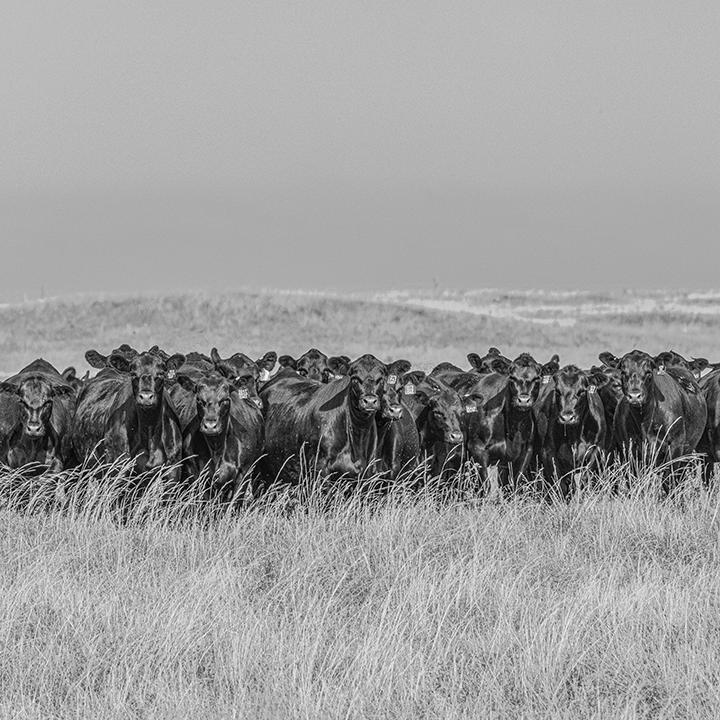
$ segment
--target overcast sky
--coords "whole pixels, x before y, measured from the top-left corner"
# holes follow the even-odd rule
[[[405,2],[154,0],[5,1],[0,14],[0,301],[73,293],[259,287],[377,289],[432,286],[572,289],[720,287],[720,2],[675,0]]]

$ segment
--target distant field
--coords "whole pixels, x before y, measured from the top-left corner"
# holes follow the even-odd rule
[[[654,353],[670,347],[683,354],[720,359],[720,295],[711,293],[517,293],[493,291],[419,291],[350,296],[325,293],[262,291],[229,291],[221,294],[183,293],[161,296],[83,297],[37,301],[0,308],[0,374],[10,374],[40,355],[58,366],[73,364],[83,371],[85,350],[93,346],[103,353],[125,341],[142,349],[157,343],[171,351],[205,350],[217,345],[222,355],[241,350],[252,356],[271,349],[296,355],[315,345],[325,352],[355,356],[370,351],[382,359],[405,357],[424,370],[445,359],[465,366],[465,354],[495,345],[511,357],[528,350],[541,360],[558,351],[562,361],[588,365],[596,361],[599,350],[609,349],[617,353],[637,347]]]
[[[358,498],[320,509],[320,502],[260,504],[209,523],[206,515],[179,518],[177,510],[152,501],[123,525],[116,520],[111,492],[84,473],[78,475],[89,486],[84,506],[32,506],[32,498],[62,499],[63,475],[31,481],[31,491],[15,476],[4,475],[0,484],[0,718],[269,718],[568,718],[718,718],[720,709],[720,495],[689,480],[674,500],[658,500],[655,475],[618,467],[614,470],[632,489],[618,497],[608,491],[613,475],[605,474],[602,487],[563,504],[549,504],[530,497],[444,501],[395,489],[383,503]],[[157,297],[56,299],[0,308],[0,369],[7,376],[37,356],[84,371],[83,351],[94,346],[104,353],[124,341],[143,349],[157,343],[171,351],[204,350],[299,353],[314,345],[329,353],[373,353],[383,359],[405,357],[424,369],[443,359],[466,365],[465,354],[495,345],[511,356],[527,349],[542,360],[559,351],[562,361],[590,365],[600,350],[663,349],[720,360],[720,304],[716,295],[619,293],[610,295],[477,292],[421,292],[345,297],[328,294],[247,291],[210,295],[196,293]]]

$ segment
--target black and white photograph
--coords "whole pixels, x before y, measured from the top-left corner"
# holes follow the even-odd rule
[[[720,4],[706,0],[372,2],[368,1],[6,0],[0,12],[0,720],[195,720],[714,719],[720,717]]]

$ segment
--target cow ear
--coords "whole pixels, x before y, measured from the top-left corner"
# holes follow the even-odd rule
[[[130,363],[128,359],[124,356],[115,352],[113,352],[108,358],[107,365],[111,367],[119,372],[124,373],[128,373],[130,370]]]
[[[605,365],[610,368],[617,369],[620,363],[620,359],[615,356],[615,355],[608,351],[603,351],[598,355],[598,359]]]
[[[289,367],[295,370],[297,369],[297,360],[289,355],[283,355],[278,358],[278,362],[280,366],[284,368]]]
[[[393,362],[388,366],[388,370],[389,374],[397,375],[401,375],[410,371],[412,366],[409,361],[404,359],[400,359]]]
[[[511,364],[511,360],[510,362],[509,359],[502,357],[492,358],[488,363],[489,368],[494,372],[501,374],[507,374]]]
[[[501,353],[498,348],[494,347],[490,347],[487,354],[490,355],[501,356]]]
[[[322,372],[322,381],[325,385],[335,379],[335,375],[329,368],[325,368]]]
[[[470,364],[474,369],[481,370],[482,368],[482,360],[478,354],[473,352],[467,355],[467,359]]]
[[[169,374],[174,374],[184,364],[185,360],[185,356],[180,353],[176,353],[170,357],[166,360],[166,364]]]
[[[404,383],[412,383],[415,385],[419,385],[426,377],[426,373],[419,370],[414,371],[404,374],[402,379]]]
[[[220,356],[216,347],[212,347],[211,353],[210,357],[212,362],[216,365],[220,365],[223,361]]]
[[[590,384],[595,386],[599,388],[604,386],[610,381],[611,377],[601,370],[597,369],[592,369],[588,376],[588,380]]]
[[[347,375],[349,368],[349,359],[344,356],[333,356],[328,359],[327,364],[335,375]]]
[[[664,351],[656,355],[654,359],[657,364],[662,365],[667,365],[672,363],[673,359],[673,353],[668,351]]]
[[[67,384],[57,384],[52,387],[54,397],[55,396],[60,396],[74,394],[75,390],[71,385]]]
[[[163,350],[157,345],[153,345],[148,351],[148,353],[160,358],[164,361],[167,362],[170,356]]]
[[[693,358],[689,364],[690,370],[694,372],[700,372],[709,366],[709,361],[705,358]]]
[[[108,366],[108,360],[107,356],[103,356],[97,351],[93,349],[89,349],[85,354],[85,358],[88,364],[92,367],[98,369],[102,369]]]
[[[75,366],[69,366],[61,373],[61,377],[67,382],[77,379],[77,372]]]
[[[178,374],[176,377],[176,382],[185,390],[189,392],[194,393],[196,388],[196,384],[188,375],[182,374]]]
[[[15,394],[20,395],[20,390],[19,386],[17,386],[11,383],[6,382],[2,382],[0,385],[0,393]]]
[[[274,351],[267,351],[263,356],[263,357],[257,360],[256,363],[261,370],[265,370],[268,372],[272,371],[278,359],[277,353]]]
[[[559,368],[559,355],[553,355],[553,357],[546,363],[542,367],[542,374],[554,376],[558,372]]]

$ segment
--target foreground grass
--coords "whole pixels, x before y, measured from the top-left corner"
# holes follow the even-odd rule
[[[688,489],[677,501],[658,501],[653,494],[636,492],[620,498],[600,491],[561,506],[531,500],[441,503],[398,493],[379,503],[345,502],[320,510],[313,503],[290,510],[282,502],[209,521],[201,516],[179,518],[161,509],[122,526],[99,508],[25,513],[7,509],[0,514],[0,635],[0,716],[13,718],[86,717],[218,718],[431,717],[720,717],[720,579],[717,494]]]

